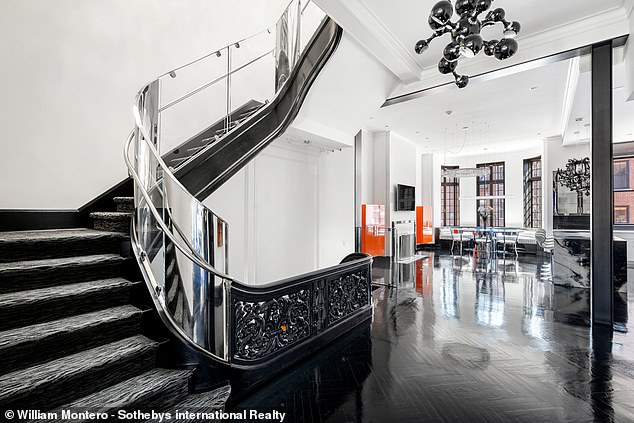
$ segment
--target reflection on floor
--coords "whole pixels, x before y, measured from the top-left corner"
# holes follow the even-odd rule
[[[275,410],[286,413],[286,422],[634,422],[634,333],[612,333],[588,328],[589,291],[556,286],[542,278],[543,264],[540,259],[520,257],[519,261],[476,262],[433,253],[429,258],[406,264],[375,261],[372,280],[381,286],[373,292],[375,311],[371,324],[366,324],[230,407],[227,411],[254,409],[264,412]],[[625,294],[620,294],[619,320],[627,327],[627,304]]]

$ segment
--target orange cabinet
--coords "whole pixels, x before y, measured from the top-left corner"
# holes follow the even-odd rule
[[[416,244],[428,244],[434,242],[433,237],[433,218],[432,207],[428,206],[416,206]]]

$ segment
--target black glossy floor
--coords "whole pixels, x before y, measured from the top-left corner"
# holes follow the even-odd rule
[[[459,422],[634,422],[634,332],[625,333],[593,332],[586,325],[589,292],[554,286],[544,279],[541,259],[522,257],[518,261],[476,262],[437,254],[410,264],[391,265],[374,261],[373,278],[376,283],[395,283],[396,287],[381,287],[374,291],[375,310],[373,320],[266,385],[228,410],[254,409],[286,412],[285,422]],[[627,300],[623,293],[616,300],[619,305],[619,320],[627,328]]]

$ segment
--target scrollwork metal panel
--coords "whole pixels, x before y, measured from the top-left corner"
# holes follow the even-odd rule
[[[305,289],[265,301],[234,301],[235,341],[234,358],[242,360],[258,360],[286,348],[311,335],[310,318],[310,290]]]
[[[369,304],[369,284],[367,271],[364,269],[353,273],[341,276],[335,279],[328,281],[328,305],[329,309],[328,318],[328,323],[332,324],[342,319]]]

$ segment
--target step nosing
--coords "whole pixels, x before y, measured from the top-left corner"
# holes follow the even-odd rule
[[[174,389],[173,383],[182,383],[187,384],[193,372],[190,370],[176,370],[155,368],[146,372],[131,378],[125,380],[117,384],[74,401],[63,406],[62,409],[77,408],[103,405],[107,403],[122,392],[134,392],[136,401],[141,400],[145,396],[153,395],[169,389]]]
[[[132,281],[121,278],[111,278],[109,279],[99,279],[76,283],[59,285],[51,287],[31,289],[22,291],[0,294],[0,306],[13,305],[19,305],[27,303],[34,304],[32,303],[43,302],[62,298],[79,297],[88,295],[94,292],[100,292],[134,286],[140,283],[139,281]]]
[[[0,351],[9,349],[22,344],[33,342],[43,339],[68,334],[74,331],[97,327],[114,323],[118,321],[124,321],[143,314],[142,310],[131,305],[122,305],[96,311],[31,325],[7,330],[0,332]]]
[[[38,388],[47,384],[59,382],[90,370],[97,370],[119,362],[125,362],[150,351],[157,349],[159,344],[141,335],[138,335],[86,350],[47,362],[9,373],[0,376],[0,397],[23,394],[27,392],[36,392]]]
[[[106,239],[118,239],[122,237],[122,234],[117,232],[99,231],[92,229],[66,229],[23,231],[18,231],[0,232],[0,245],[7,245],[19,243],[23,244],[50,243],[69,241],[99,240]]]
[[[7,272],[27,271],[44,268],[58,268],[82,266],[97,264],[118,263],[129,259],[113,253],[114,254],[100,254],[43,259],[29,260],[24,260],[4,263],[0,263],[0,274]]]

